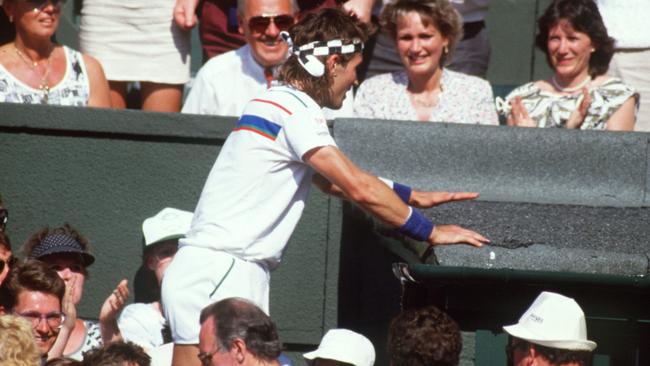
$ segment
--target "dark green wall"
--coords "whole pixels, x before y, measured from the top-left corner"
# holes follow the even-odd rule
[[[82,316],[96,318],[101,304],[121,278],[132,280],[141,263],[141,222],[167,206],[193,210],[204,182],[225,138],[234,124],[233,119],[126,111],[117,111],[0,104],[0,189],[5,205],[10,211],[8,230],[16,251],[29,234],[46,225],[57,226],[67,221],[89,238],[97,260],[90,269],[91,279],[87,282],[80,310]],[[278,323],[283,341],[296,344],[318,344],[323,330],[335,326],[337,317],[337,285],[340,214],[340,203],[315,191],[311,196],[305,213],[286,251],[283,264],[272,275],[271,314]]]

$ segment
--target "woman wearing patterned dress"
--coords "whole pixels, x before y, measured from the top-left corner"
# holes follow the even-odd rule
[[[359,87],[355,100],[355,115],[359,117],[400,120],[411,120],[496,125],[498,122],[491,88],[488,82],[480,78],[448,70],[444,67],[450,60],[455,46],[462,37],[462,22],[460,16],[448,0],[399,0],[386,6],[381,16],[382,27],[395,39],[399,55],[406,70],[376,76],[368,79]]]
[[[33,104],[50,104],[101,107],[110,107],[108,84],[101,66],[95,59],[64,46],[53,43],[51,39],[58,27],[63,0],[4,0],[3,8],[9,19],[15,25],[16,35],[13,41],[0,47],[0,102],[7,102]]]
[[[607,31],[595,3],[591,0],[555,0],[538,20],[538,32],[535,45],[546,53],[548,63],[555,72],[550,79],[532,82],[519,87],[508,95],[505,103],[498,101],[500,112],[508,116],[508,125],[530,127],[561,127],[574,129],[621,130],[631,131],[634,127],[639,96],[619,79],[605,75],[613,53],[614,40],[608,36]]]

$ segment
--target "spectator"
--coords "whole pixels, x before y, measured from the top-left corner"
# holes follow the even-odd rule
[[[0,365],[15,366],[36,366],[40,365],[41,359],[40,350],[37,346],[32,329],[32,325],[22,317],[9,315],[2,315],[0,318],[0,353]]]
[[[2,206],[2,199],[0,195],[0,286],[3,283],[4,279],[8,276],[9,272],[14,265],[16,260],[12,253],[12,249],[9,237],[6,233],[6,226],[8,219],[8,210]]]
[[[622,130],[632,130],[634,126],[638,95],[619,79],[605,75],[612,57],[614,41],[608,34],[594,0],[554,0],[539,19],[536,46],[546,53],[547,60],[554,73],[550,79],[532,82],[516,88],[506,98],[506,103],[498,101],[500,112],[508,116],[508,125],[531,127],[561,127],[573,129]]]
[[[4,10],[15,27],[16,35],[12,42],[0,47],[0,98],[0,102],[7,102],[31,104],[48,104],[97,107],[110,107],[110,101],[107,82],[101,65],[93,58],[63,46],[53,43],[51,39],[58,27],[63,0],[38,1],[4,0],[3,5]]]
[[[118,341],[102,347],[93,349],[85,353],[82,362],[82,366],[149,366],[151,362],[150,358],[142,348],[134,343]]]
[[[332,329],[327,332],[322,339],[317,350],[303,354],[304,358],[308,360],[310,366],[343,366],[347,365],[358,366],[373,366],[375,359],[375,351],[373,345],[367,338],[360,334],[346,329]]]
[[[430,365],[445,366],[457,366],[459,362],[459,357],[462,347],[462,341],[459,328],[455,321],[442,311],[432,305],[424,308],[406,310],[393,319],[390,325],[388,339],[388,353],[391,366],[426,366]]]
[[[37,259],[44,262],[57,272],[64,281],[67,288],[72,288],[72,303],[73,313],[66,313],[67,317],[75,319],[74,328],[64,350],[64,355],[81,361],[83,352],[102,345],[104,343],[120,339],[116,318],[128,296],[128,288],[124,279],[105,301],[100,311],[98,322],[91,320],[76,319],[76,307],[81,301],[85,281],[88,275],[87,269],[95,260],[94,256],[89,253],[89,245],[87,239],[66,223],[64,226],[55,229],[43,228],[28,238],[23,249],[26,257]]]
[[[145,244],[143,256],[143,262],[154,273],[160,287],[165,271],[178,249],[178,239],[184,237],[190,226],[193,213],[172,208],[165,208],[153,217],[147,218],[143,223],[142,228]],[[163,315],[160,300],[150,303],[137,303],[126,306],[122,312],[118,321],[118,325],[124,340],[134,342],[148,351],[171,341],[166,321]]]
[[[647,0],[629,0],[625,1],[611,0],[597,0],[599,10],[609,33],[615,40],[615,52],[611,61],[609,71],[610,75],[620,78],[624,83],[630,86],[640,94],[639,107],[635,127],[635,131],[650,131],[650,62],[650,24],[648,20],[650,16],[650,7]]]
[[[177,24],[188,31],[197,24],[197,13],[200,20],[199,31],[203,54],[203,63],[214,57],[246,45],[246,40],[240,30],[239,20],[237,16],[238,8],[243,7],[244,0],[176,0],[174,13]],[[297,6],[300,10],[300,16],[316,11],[322,8],[332,7],[336,6],[337,0],[296,0]],[[354,2],[349,0],[346,4]]]
[[[240,116],[246,104],[257,95],[271,86],[276,67],[283,63],[287,55],[287,44],[280,38],[280,32],[288,30],[294,23],[297,10],[295,0],[280,0],[276,1],[262,0],[242,0],[242,6],[238,6],[238,18],[239,30],[244,34],[247,44],[240,48],[215,57],[207,62],[199,71],[183,107],[182,113],[205,114],[227,116]],[[352,94],[349,93],[342,111],[327,111],[326,118],[332,118],[352,114]]]
[[[446,68],[454,71],[485,78],[490,58],[490,46],[487,27],[485,21],[488,11],[490,0],[450,0],[451,4],[459,13],[463,22],[462,26],[463,32],[457,43],[453,53]],[[368,57],[368,69],[365,76],[370,77],[384,73],[390,73],[403,70],[404,66],[397,51],[394,36],[386,32],[379,32],[371,43],[371,51]],[[381,13],[385,6],[395,1],[378,1],[373,10],[377,15]]]
[[[396,41],[398,52],[406,70],[372,77],[363,82],[357,93],[354,107],[355,115],[364,118],[452,122],[459,123],[497,125],[498,120],[489,83],[479,78],[448,70],[445,65],[452,56],[454,49],[462,34],[462,23],[458,13],[447,0],[398,0],[385,7],[381,17],[384,28]]]
[[[174,0],[167,0],[128,2],[113,0],[83,0],[79,37],[82,50],[98,59],[105,68],[110,87],[110,97],[113,108],[126,108],[127,91],[128,81],[139,81],[142,107],[143,111],[178,112],[181,108],[183,85],[190,80],[190,34],[177,25],[173,20]]]
[[[0,286],[8,275],[11,269],[15,264],[16,260],[12,253],[10,241],[8,236],[4,232],[0,231]]]
[[[203,366],[212,366],[236,364],[243,366],[264,365],[279,365],[277,360],[281,353],[282,346],[277,333],[276,327],[270,317],[254,304],[244,299],[238,298],[228,298],[210,305],[201,311],[200,319],[201,327],[199,338],[199,351],[198,357]]]
[[[15,267],[9,275],[0,295],[0,313],[17,315],[31,322],[32,329],[41,358],[46,359],[53,347],[63,325],[65,317],[62,311],[62,303],[66,289],[64,283],[56,273],[45,264],[39,261],[30,260]],[[51,358],[60,356],[60,351],[49,354]]]
[[[12,253],[12,249],[9,237],[6,233],[6,224],[8,220],[8,211],[6,208],[2,207],[2,203],[0,198],[0,285],[3,283],[4,279],[8,276],[9,272],[14,265],[16,260]]]
[[[308,15],[285,36],[292,45],[292,55],[282,66],[278,77],[286,85],[274,86],[247,104],[243,115],[226,141],[208,177],[196,208],[190,231],[179,243],[180,248],[163,278],[162,291],[163,308],[170,325],[174,342],[174,365],[193,365],[195,358],[199,331],[195,325],[197,312],[212,301],[235,296],[250,299],[268,312],[270,272],[280,264],[283,251],[302,213],[312,183],[330,195],[348,198],[391,227],[414,239],[428,242],[432,245],[463,243],[481,247],[488,239],[473,231],[454,225],[434,225],[431,221],[412,207],[429,208],[442,203],[476,198],[477,193],[420,192],[403,185],[380,179],[359,169],[338,149],[327,127],[322,107],[340,108],[346,95],[356,81],[356,68],[361,62],[362,43],[366,36],[365,26],[337,9],[323,9],[317,13]]]
[[[506,349],[509,365],[516,366],[532,365],[567,366],[587,366],[591,364],[592,352],[596,347],[596,343],[587,339],[587,331],[584,313],[575,300],[553,292],[542,292],[520,318],[517,324],[502,327],[510,336],[509,343]]]

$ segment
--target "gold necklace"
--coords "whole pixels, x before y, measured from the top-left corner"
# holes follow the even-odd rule
[[[41,75],[37,68],[39,62],[32,60],[29,56],[22,53],[14,44],[14,48],[17,54],[22,61],[29,66],[34,73],[40,78],[41,82],[38,87],[43,93],[43,96],[41,100],[42,104],[47,104],[49,98],[49,94],[50,88],[47,79],[50,73],[51,69],[51,57],[53,50],[48,54],[47,61],[46,69],[45,74]]]

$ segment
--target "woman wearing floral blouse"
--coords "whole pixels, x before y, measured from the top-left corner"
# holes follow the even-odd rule
[[[406,70],[376,76],[366,80],[359,88],[354,102],[356,117],[401,120],[410,120],[498,125],[491,86],[485,80],[445,69],[444,65],[451,59],[454,46],[462,36],[462,22],[460,16],[448,0],[399,0],[386,6],[381,16],[382,27],[395,38],[397,49]]]
[[[591,0],[555,0],[540,18],[538,22],[539,31],[536,40],[536,45],[546,53],[548,63],[554,69],[554,75],[549,79],[528,83],[516,89],[506,97],[506,102],[498,102],[500,111],[508,116],[508,125],[530,127],[561,127],[574,129],[621,130],[632,131],[636,117],[636,106],[639,96],[619,79],[605,75],[613,53],[614,40],[608,36],[607,31],[595,3]]]

